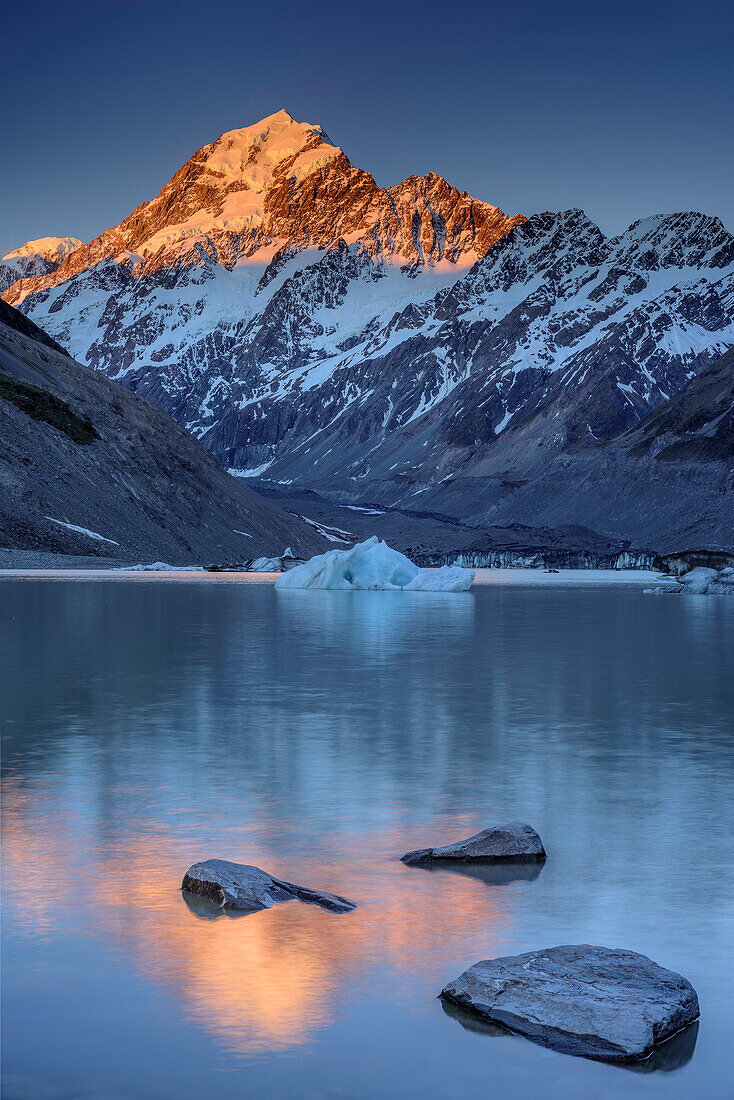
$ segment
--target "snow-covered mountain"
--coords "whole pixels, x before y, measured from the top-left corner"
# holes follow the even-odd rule
[[[734,240],[718,219],[691,212],[648,218],[609,239],[580,211],[509,217],[431,174],[385,189],[351,163],[320,127],[297,123],[283,111],[247,128],[229,132],[193,155],[156,197],[95,240],[72,250],[54,270],[17,282],[3,294],[82,360],[157,401],[193,432],[232,470],[296,486],[308,486],[344,501],[427,508],[484,522],[538,506],[518,490],[548,469],[548,462],[594,452],[603,466],[604,447],[686,386],[734,345]],[[542,522],[587,522],[567,493],[560,513],[549,506]],[[624,533],[613,517],[604,530]]]
[[[75,237],[45,237],[24,243],[21,247],[6,254],[0,261],[0,291],[3,291],[21,279],[47,274],[55,270],[70,252],[83,243]]]

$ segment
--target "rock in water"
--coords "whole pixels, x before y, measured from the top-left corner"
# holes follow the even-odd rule
[[[443,860],[474,861],[481,862],[522,861],[528,860],[532,861],[545,860],[546,853],[540,837],[532,827],[522,822],[512,822],[504,825],[494,825],[465,840],[442,847],[435,847],[408,852],[401,857],[403,862],[409,865],[420,865]]]
[[[541,1044],[574,1055],[608,1061],[640,1061],[650,1056],[654,1048],[699,1017],[698,996],[690,983],[679,974],[661,967],[645,956],[634,952],[586,945],[567,946],[477,962],[441,991],[441,997],[479,1016],[482,1020],[502,1026]]]
[[[191,866],[183,877],[182,890],[207,898],[221,907],[229,907],[240,910],[255,911],[272,907],[276,902],[287,901],[295,898],[335,912],[347,912],[356,908],[355,903],[339,896],[302,887],[273,877],[259,868],[216,859],[210,859]]]

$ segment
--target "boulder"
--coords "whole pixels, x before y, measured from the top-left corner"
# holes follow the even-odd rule
[[[546,859],[546,853],[539,835],[530,825],[520,822],[511,822],[507,824],[491,826],[469,838],[447,846],[422,849],[409,852],[401,857],[402,862],[412,866],[447,860],[484,862],[488,863],[506,861],[537,861]]]
[[[182,890],[208,899],[221,908],[228,907],[238,910],[252,912],[271,907],[278,902],[295,899],[318,905],[331,911],[341,913],[356,909],[355,903],[336,895],[310,889],[275,878],[259,868],[216,859],[209,859],[191,866],[183,877]]]
[[[639,953],[586,945],[567,945],[519,955],[481,961],[469,968],[441,991],[440,997],[478,1016],[484,1022],[501,1026],[541,1044],[574,1055],[612,1062],[639,1061],[648,1058],[656,1047],[699,1018],[699,1002],[694,988],[682,975],[663,968]]]

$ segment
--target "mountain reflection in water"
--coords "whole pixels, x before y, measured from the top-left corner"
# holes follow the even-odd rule
[[[512,899],[501,892],[482,889],[446,891],[444,899],[453,916],[447,926],[444,909],[436,909],[432,891],[390,854],[393,837],[371,834],[337,871],[338,857],[328,862],[314,858],[300,861],[297,870],[284,864],[282,855],[256,843],[226,856],[257,865],[303,883],[351,893],[360,905],[354,913],[337,915],[298,901],[277,904],[271,909],[212,921],[212,905],[202,913],[179,889],[184,870],[198,854],[187,839],[156,831],[135,833],[118,820],[112,841],[92,832],[74,805],[41,787],[32,796],[20,783],[7,781],[4,797],[4,870],[8,903],[22,913],[26,927],[37,932],[71,925],[103,938],[107,945],[125,952],[141,974],[176,991],[186,1012],[239,1053],[283,1049],[306,1040],[332,1018],[342,990],[359,974],[385,965],[399,970],[423,967],[440,940],[445,951],[470,933],[483,934],[491,951],[492,929],[511,921]],[[82,859],[74,852],[81,836],[89,846]]]

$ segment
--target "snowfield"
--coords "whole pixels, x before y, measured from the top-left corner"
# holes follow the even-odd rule
[[[348,550],[332,550],[314,557],[279,577],[275,584],[276,589],[381,590],[463,592],[470,588],[475,576],[474,570],[451,566],[445,566],[434,570],[420,569],[405,556],[374,536]]]

